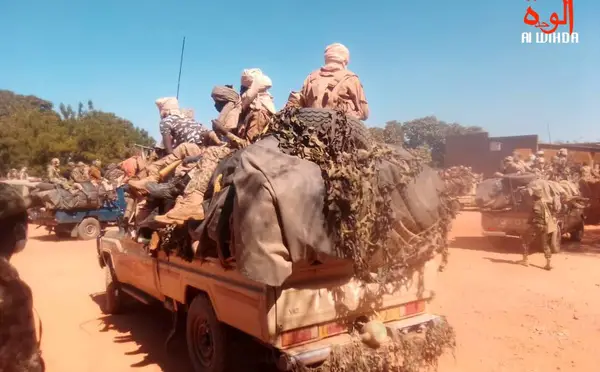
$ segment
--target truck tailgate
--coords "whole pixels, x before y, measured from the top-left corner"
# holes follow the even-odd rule
[[[371,284],[364,286],[357,280],[352,277],[352,263],[342,262],[303,268],[295,271],[284,287],[276,289],[276,317],[278,336],[274,345],[282,349],[306,342],[312,342],[349,331],[348,323],[363,315],[372,315],[374,309],[375,317],[384,322],[390,322],[426,313],[427,300],[431,298],[437,274],[439,260],[428,261],[423,268],[413,273],[412,278],[404,283],[386,286],[388,293],[380,297],[376,294],[381,293],[379,284]]]
[[[484,234],[493,235],[498,233],[503,235],[516,236],[520,236],[528,227],[528,217],[527,213],[510,211],[501,211],[497,212],[481,212],[481,221]]]

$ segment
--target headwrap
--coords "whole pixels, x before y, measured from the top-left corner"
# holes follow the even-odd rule
[[[241,80],[241,86],[244,87],[249,88],[252,84],[252,83],[257,76],[263,75],[262,71],[258,68],[252,68],[250,69],[244,69],[242,73]]]
[[[229,87],[225,86],[215,86],[211,92],[211,96],[215,102],[236,102],[240,100],[239,94],[233,89]]]
[[[156,100],[155,102],[161,114],[172,115],[176,115],[180,114],[178,101],[176,97],[164,97]]]
[[[326,47],[325,52],[325,65],[334,64],[341,64],[345,66],[349,63],[350,54],[348,49],[342,44],[338,43],[334,43]]]
[[[80,167],[85,167],[85,163],[84,163],[80,161],[80,162],[77,163],[77,166]]]

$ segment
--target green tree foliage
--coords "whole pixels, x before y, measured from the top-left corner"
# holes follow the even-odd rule
[[[113,114],[95,110],[92,101],[88,101],[86,105],[79,103],[76,111],[69,105],[60,104],[58,113],[53,110],[52,103],[33,96],[24,96],[15,94],[9,91],[0,91],[0,173],[5,174],[11,168],[29,167],[31,174],[41,175],[46,166],[53,157],[59,158],[64,165],[68,160],[90,162],[99,158],[104,164],[121,161],[135,153],[134,144],[152,146],[154,141],[145,130],[137,128],[130,122]]]
[[[445,140],[447,136],[464,134],[477,132],[481,132],[482,128],[475,126],[463,126],[457,123],[448,123],[439,120],[434,116],[428,116],[403,123],[396,121],[391,121],[387,122],[384,128],[370,128],[371,133],[375,139],[383,143],[401,145],[408,149],[414,150],[422,156],[430,155],[431,161],[434,166],[442,166],[443,164],[445,149]]]

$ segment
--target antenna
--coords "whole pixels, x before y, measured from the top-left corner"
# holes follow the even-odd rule
[[[550,126],[548,122],[547,124],[547,129],[549,141],[549,143],[552,143],[551,136]]]
[[[182,70],[183,59],[184,55],[185,43],[185,35],[183,38],[181,54],[180,60],[180,64],[178,80],[177,87],[177,93],[176,97],[177,99],[179,98],[180,82]]]

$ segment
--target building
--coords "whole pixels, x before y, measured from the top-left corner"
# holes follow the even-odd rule
[[[591,165],[600,161],[600,143],[559,144],[539,143],[537,135],[512,136],[504,137],[489,137],[487,132],[481,132],[470,134],[451,136],[446,137],[444,166],[448,167],[460,165],[470,166],[475,173],[483,173],[485,177],[489,177],[499,170],[505,157],[510,156],[516,151],[524,158],[540,150],[544,150],[544,156],[548,162],[561,148],[569,149],[569,158],[575,163],[587,163]]]

